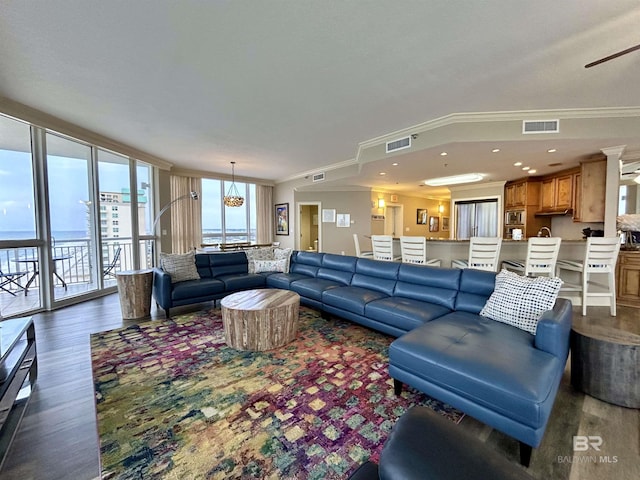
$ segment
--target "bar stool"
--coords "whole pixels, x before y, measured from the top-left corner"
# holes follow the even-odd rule
[[[501,267],[527,276],[547,276],[551,277],[555,275],[557,259],[561,242],[561,237],[531,237],[528,241],[527,256],[525,260],[504,260]]]
[[[373,258],[373,252],[371,251],[361,251],[359,241],[358,234],[354,233],[353,236],[355,246],[356,256],[362,258]]]
[[[426,238],[421,236],[400,236],[401,256],[401,262],[406,263],[425,265],[437,267],[441,267],[441,260],[437,259],[428,259],[426,255]]]
[[[393,254],[393,237],[389,235],[373,235],[371,236],[373,251],[373,259],[381,261],[397,261],[401,259],[401,257],[395,256]]]
[[[496,272],[498,268],[498,261],[502,242],[502,238],[498,237],[471,237],[469,248],[469,255],[468,259],[456,259],[452,260],[452,268],[461,268],[459,269],[469,268]]]
[[[556,266],[558,277],[563,270],[579,272],[581,277],[581,284],[564,283],[561,292],[568,291],[574,291],[581,292],[582,298],[582,316],[586,315],[588,299],[595,297],[607,297],[609,301],[611,317],[616,315],[615,267],[620,248],[620,237],[588,237],[586,246],[584,260],[558,260]],[[591,281],[591,274],[607,274],[607,284]],[[595,286],[603,288],[604,292],[596,292],[587,290],[589,286]]]

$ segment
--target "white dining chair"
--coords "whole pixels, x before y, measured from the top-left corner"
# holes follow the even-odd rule
[[[386,261],[399,261],[402,257],[394,256],[393,251],[393,237],[389,235],[373,235],[371,236],[373,252],[373,257],[375,260]]]
[[[620,237],[588,237],[583,260],[558,260],[556,266],[557,274],[560,278],[562,270],[580,273],[580,284],[575,284],[565,281],[560,292],[575,291],[580,292],[582,297],[582,316],[586,315],[588,300],[595,297],[608,297],[611,316],[616,316],[616,301],[615,268],[620,248]],[[593,274],[605,274],[607,279],[606,283],[597,282],[591,279]],[[589,291],[589,287],[599,287],[599,291]]]
[[[527,255],[525,260],[504,260],[502,263],[502,268],[527,276],[544,276],[553,277],[556,273],[556,265],[561,243],[561,237],[532,237],[528,239]]]
[[[437,267],[441,267],[441,261],[438,259],[428,259],[426,253],[426,238],[421,236],[400,236],[401,256],[401,260],[403,263],[407,263],[432,266]]]
[[[498,237],[471,237],[469,248],[469,255],[468,259],[456,259],[452,260],[452,268],[461,268],[459,269],[469,268],[496,272],[499,264],[498,261],[501,249],[502,238]]]
[[[364,258],[373,258],[373,251],[361,251],[360,245],[359,242],[358,234],[354,233],[353,236],[356,254],[357,257]]]

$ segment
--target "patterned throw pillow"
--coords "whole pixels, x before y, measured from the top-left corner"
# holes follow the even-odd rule
[[[246,256],[248,261],[248,273],[255,273],[255,260],[274,260],[273,247],[262,247],[260,248],[251,249],[243,250]]]
[[[255,273],[268,272],[282,272],[284,273],[287,266],[287,259],[282,259],[280,260],[257,260],[253,261],[254,265]]]
[[[496,277],[495,288],[480,314],[494,320],[511,325],[531,333],[535,335],[538,321],[542,313],[553,308],[562,284],[561,278],[535,277],[524,277],[504,269]]]
[[[290,259],[293,249],[291,248],[274,248],[274,259],[277,260],[282,260],[280,259],[286,260],[286,264],[285,268],[284,273],[288,273],[290,266]]]
[[[171,276],[171,282],[175,283],[183,281],[200,279],[195,263],[195,253],[192,251],[186,254],[176,254],[160,253],[160,267]]]

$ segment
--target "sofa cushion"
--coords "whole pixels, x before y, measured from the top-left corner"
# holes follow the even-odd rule
[[[343,286],[343,284],[341,283],[326,279],[314,278],[308,278],[291,282],[289,288],[303,297],[310,298],[318,301],[322,301],[322,293],[326,290]]]
[[[290,263],[293,250],[292,248],[274,248],[273,252],[274,260],[285,260],[285,266],[283,272],[288,274],[290,267]]]
[[[406,331],[409,331],[427,322],[451,312],[449,308],[434,304],[413,299],[394,296],[372,301],[365,306],[365,316],[383,323],[389,324]]]
[[[551,407],[548,401],[558,380],[558,372],[562,372],[564,363],[555,356],[534,347],[534,336],[517,328],[466,312],[454,312],[433,320],[411,331],[394,341],[389,348],[390,364],[479,405],[534,428],[540,427],[548,416],[545,410]]]
[[[535,277],[525,277],[504,269],[496,276],[495,289],[479,314],[497,321],[505,323],[529,332],[535,335],[538,321],[542,313],[553,308],[562,283],[561,278]]]
[[[195,262],[195,255],[193,251],[185,254],[178,254],[160,253],[160,262],[161,268],[171,276],[172,283],[180,282],[190,280],[196,280],[200,278]]]
[[[365,288],[352,286],[344,286],[325,291],[322,296],[322,303],[364,316],[366,303],[376,300],[387,296],[382,292]]]
[[[205,297],[222,293],[225,291],[225,283],[216,279],[201,279],[199,280],[191,280],[178,283],[173,285],[171,293],[171,297],[173,301],[177,301],[195,298]]]
[[[217,279],[223,281],[225,285],[225,290],[229,292],[232,291],[264,287],[266,284],[266,277],[259,274],[251,274],[246,273],[242,274],[233,274],[218,276]]]
[[[306,275],[295,273],[276,273],[272,274],[267,277],[267,286],[274,288],[290,289],[290,284],[295,281],[300,280],[312,278]]]
[[[462,269],[460,277],[460,287],[456,299],[455,310],[479,314],[488,299],[494,290],[496,273],[492,272],[472,269]]]
[[[248,265],[246,255],[242,250],[238,252],[231,252],[204,254],[196,254],[196,265],[201,278],[214,278],[225,275],[238,274],[244,274],[248,273]]]
[[[399,269],[398,274],[398,280],[395,287],[394,296],[409,298],[442,306],[449,310],[453,310],[458,291],[461,269],[456,269],[438,268],[420,265],[414,265],[402,264]]]

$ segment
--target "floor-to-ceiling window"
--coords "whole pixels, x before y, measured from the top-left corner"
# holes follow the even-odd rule
[[[153,215],[152,186],[155,175],[153,166],[96,146],[0,115],[0,313],[4,316],[16,315],[76,302],[115,289],[115,272],[122,270],[151,266],[152,245],[155,239],[150,231]]]
[[[204,243],[211,244],[256,241],[256,230],[257,218],[255,196],[255,184],[235,182],[238,191],[246,199],[241,207],[228,207],[224,205],[223,200],[224,192],[228,190],[231,183],[215,179],[202,179],[202,235]]]
[[[37,279],[32,268],[33,264],[25,261],[28,253],[35,264],[39,262],[39,242],[36,226],[36,209],[33,160],[32,161],[30,126],[25,123],[0,115],[0,315],[6,316],[15,312],[41,308],[41,298],[37,291],[28,298],[25,294],[25,287],[33,278],[30,287]]]

